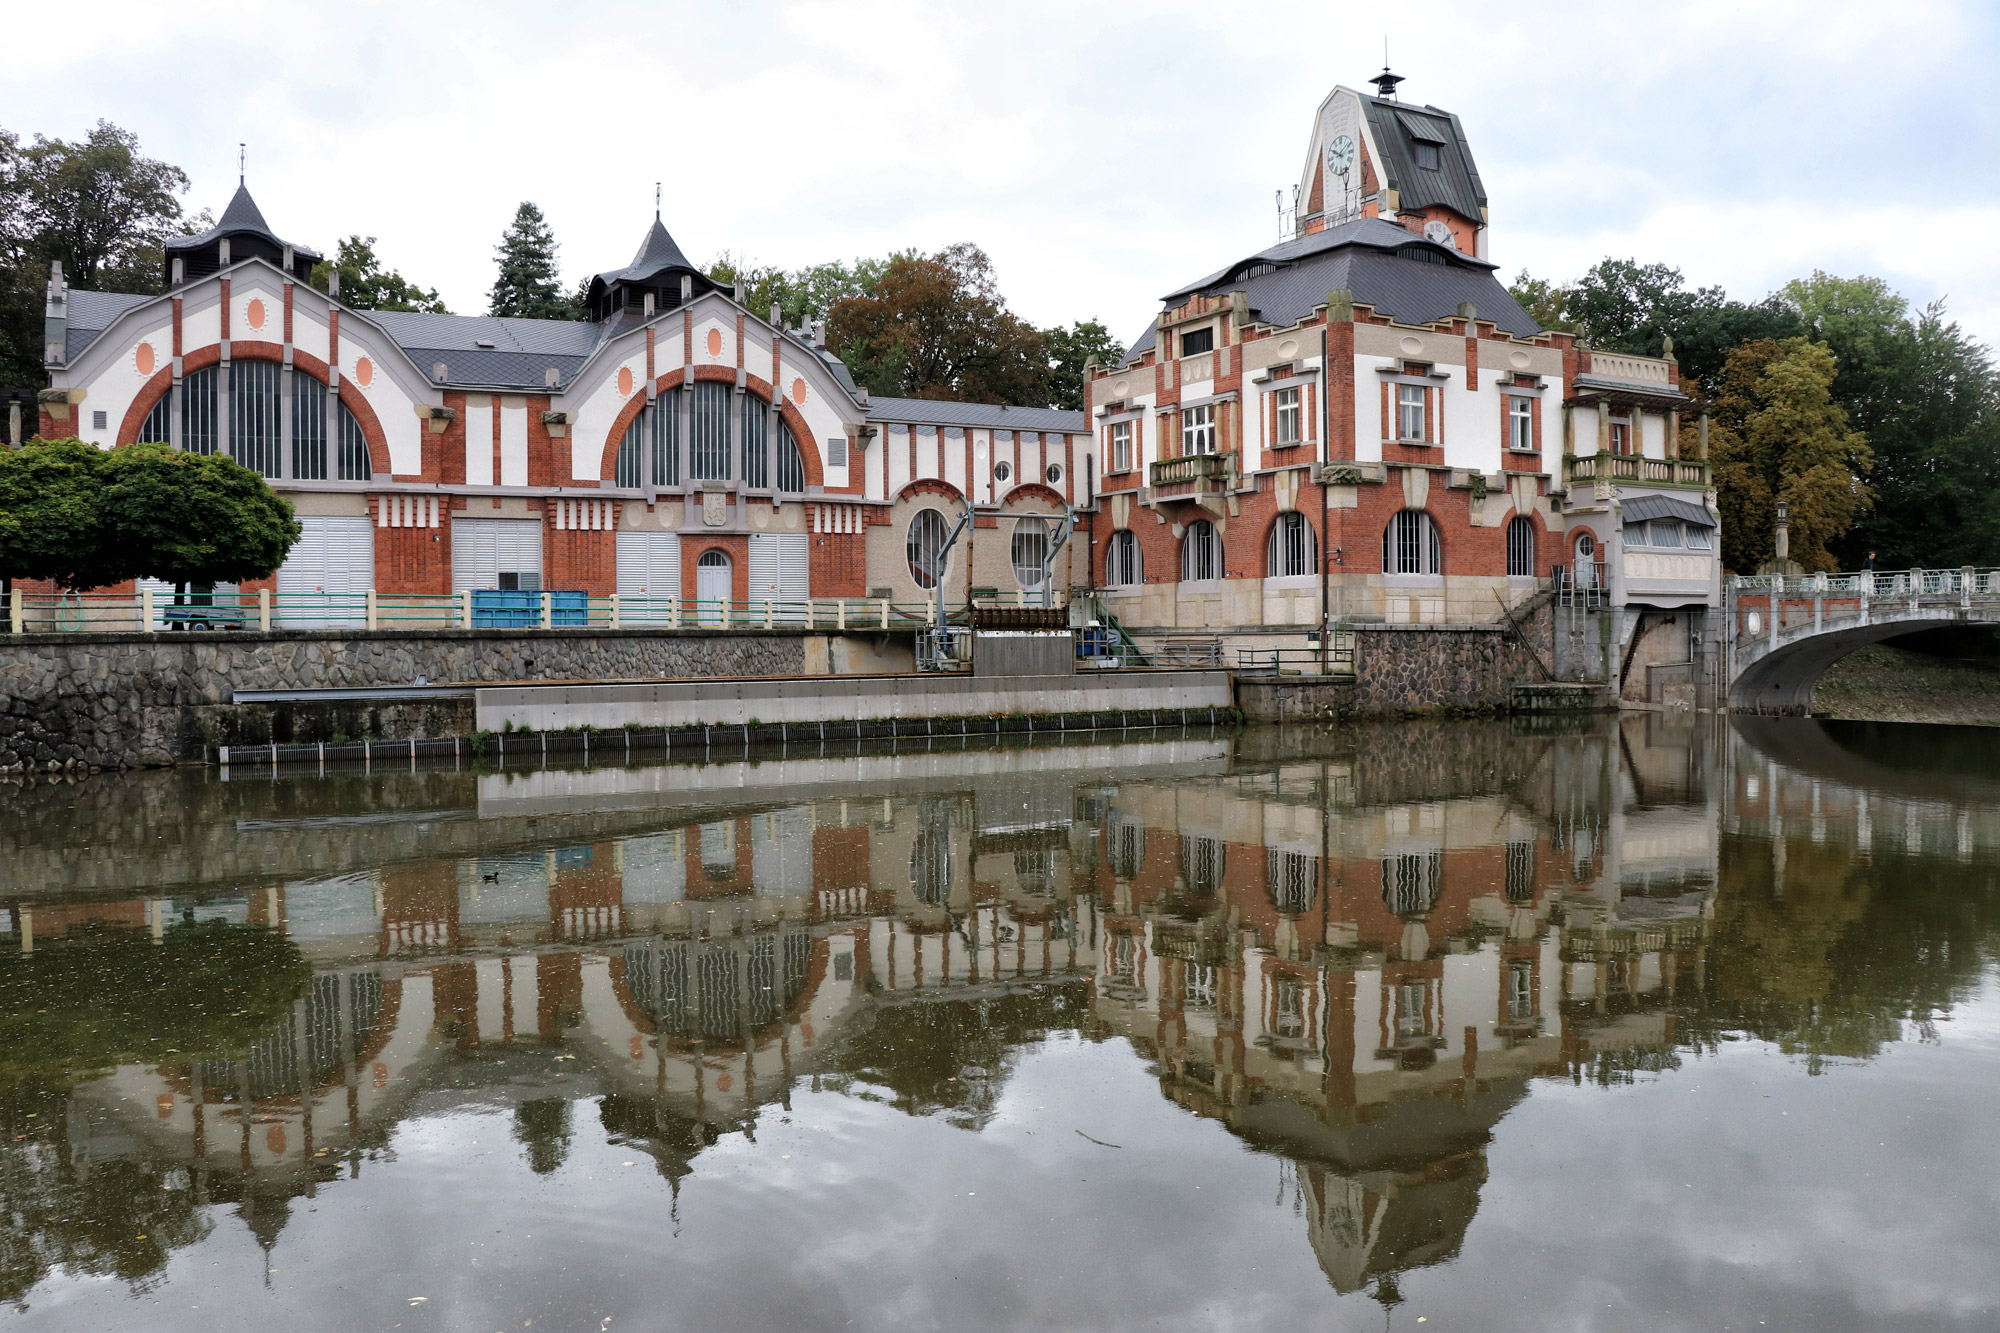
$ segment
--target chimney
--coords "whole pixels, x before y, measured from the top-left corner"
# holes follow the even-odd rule
[[[171,262],[171,285],[177,287],[183,284],[185,279],[184,259],[180,256],[175,256]]]
[[[287,276],[291,276],[295,261],[295,254],[294,247],[288,243],[283,247],[282,258],[282,266]]]
[[[448,366],[446,362],[435,362],[432,369],[434,380],[441,385],[448,380]]]
[[[231,264],[231,244],[230,239],[225,237],[219,242],[218,261],[218,267],[225,268]]]
[[[339,299],[341,290],[340,271],[336,264],[329,264],[329,296],[335,300]]]
[[[692,299],[693,291],[692,276],[683,273],[680,284],[680,295],[681,303],[685,304]]]
[[[813,320],[812,325],[812,340],[815,348],[824,349],[826,345],[825,336],[825,320]]]
[[[66,358],[67,314],[67,286],[60,259],[51,262],[45,311],[45,364],[60,365]]]
[[[782,331],[782,312],[779,302],[773,301],[770,308],[769,322],[773,329]]]
[[[655,316],[655,293],[649,290],[644,293],[643,306],[643,314],[645,319],[650,320]]]
[[[545,386],[552,390],[560,387],[560,369],[551,365],[545,369]]]
[[[747,298],[747,292],[745,284],[738,282],[731,285],[731,296],[733,301],[740,306],[744,304]]]

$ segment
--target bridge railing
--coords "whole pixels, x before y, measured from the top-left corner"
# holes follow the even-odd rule
[[[1768,575],[1736,576],[1734,586],[1739,594],[1772,595],[1789,598],[1838,597],[1857,598],[2000,596],[2000,568],[1961,567],[1957,568],[1831,572],[1798,576]]]

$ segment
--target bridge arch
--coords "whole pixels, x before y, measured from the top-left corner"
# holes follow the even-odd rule
[[[1813,690],[1820,676],[1837,661],[1863,647],[1921,631],[1962,622],[1958,616],[1923,615],[1921,611],[1917,615],[1828,628],[1815,633],[1808,629],[1781,636],[1774,646],[1767,640],[1739,640],[1734,674],[1728,696],[1731,711],[1772,716],[1810,716]]]

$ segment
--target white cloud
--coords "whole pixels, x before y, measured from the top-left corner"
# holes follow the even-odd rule
[[[252,189],[279,232],[325,248],[347,232],[378,235],[385,260],[466,311],[482,307],[494,241],[522,197],[540,202],[557,231],[569,276],[623,264],[646,226],[654,180],[665,180],[667,224],[697,263],[725,249],[786,265],[972,239],[989,249],[1013,304],[1041,323],[1099,316],[1124,334],[1142,327],[1160,293],[1276,238],[1273,192],[1293,182],[1315,107],[1335,81],[1358,84],[1377,68],[1386,15],[1377,5],[923,5],[880,0],[848,5],[268,5],[248,27],[239,6],[98,3],[86,28],[56,5],[15,16],[21,60],[0,89],[0,125],[70,136],[105,116],[195,176],[190,205],[220,208],[232,187],[236,142],[250,142]],[[1563,278],[1609,253],[1663,261],[1750,298],[1813,268],[1881,273],[1919,303],[1949,292],[1954,313],[1981,336],[2000,342],[2000,301],[1985,240],[2000,199],[1993,172],[2000,107],[1986,74],[1999,44],[1992,7],[1936,0],[1902,5],[1891,24],[1871,2],[1512,7],[1446,0],[1398,15],[1388,37],[1406,95],[1461,114],[1491,196],[1496,260]]]

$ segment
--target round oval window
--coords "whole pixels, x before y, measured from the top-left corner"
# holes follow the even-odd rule
[[[1063,467],[1059,464],[1051,464],[1047,467],[1045,475],[1047,482],[1051,485],[1059,485],[1063,475]]]
[[[994,464],[994,474],[996,481],[1005,482],[1011,478],[1011,465],[1005,461],[999,461]]]

